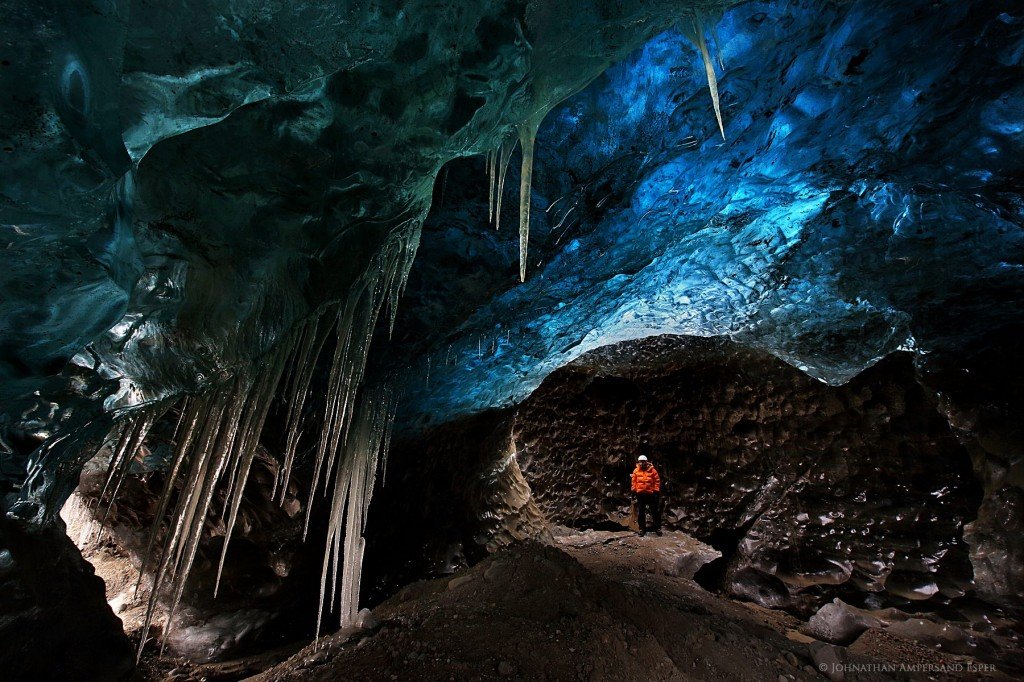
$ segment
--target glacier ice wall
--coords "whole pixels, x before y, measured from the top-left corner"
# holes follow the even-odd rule
[[[485,177],[479,163],[446,168],[399,319],[395,345],[380,359],[410,366],[403,420],[419,426],[523,398],[553,369],[600,345],[653,334],[726,335],[763,349],[828,383],[841,384],[895,349],[914,349],[921,363],[956,355],[981,338],[1022,323],[1024,147],[1024,12],[1009,2],[747,2],[727,12],[712,33],[725,128],[724,143],[709,105],[704,64],[680,29],[663,33],[550,114],[538,132],[533,183],[533,222],[526,284],[515,285],[515,234],[488,229]]]
[[[77,468],[116,418],[137,408],[181,395],[208,392],[256,369],[300,327],[364,283],[377,253],[398,241],[412,254],[438,169],[451,158],[488,152],[666,26],[730,4],[731,0],[642,0],[614,4],[535,1],[337,3],[324,0],[282,4],[257,1],[157,2],[153,0],[4,4],[3,22],[0,201],[4,264],[0,278],[0,390],[5,508],[18,504],[22,516],[52,515],[70,490]],[[57,448],[36,452],[43,440]]]

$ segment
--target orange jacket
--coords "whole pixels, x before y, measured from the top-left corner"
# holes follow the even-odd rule
[[[635,493],[655,493],[660,492],[660,478],[658,473],[653,465],[649,465],[646,470],[642,469],[638,463],[631,476],[631,490]]]

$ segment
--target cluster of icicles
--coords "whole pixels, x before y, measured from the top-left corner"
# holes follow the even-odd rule
[[[226,489],[224,515],[226,531],[214,588],[217,593],[228,547],[266,416],[275,397],[282,391],[287,401],[286,436],[277,494],[283,504],[301,435],[303,409],[317,363],[329,335],[337,335],[328,378],[327,405],[317,447],[304,527],[307,534],[316,491],[326,494],[333,479],[316,630],[319,634],[325,603],[338,606],[341,625],[353,624],[357,615],[367,511],[378,471],[385,465],[396,402],[389,388],[360,391],[371,335],[385,301],[390,305],[391,325],[419,240],[419,223],[388,243],[344,302],[320,312],[282,340],[258,371],[243,372],[204,394],[133,410],[120,421],[101,500],[111,506],[148,432],[159,419],[175,408],[180,417],[173,441],[176,445],[139,576],[149,567],[155,574],[143,633],[147,633],[161,596],[166,592],[170,598],[169,629],[202,538],[203,527],[219,485]],[[517,135],[503,141],[485,157],[489,179],[489,221],[499,228],[506,173],[517,142],[522,150],[520,185],[520,280],[525,282],[535,141],[543,111],[517,126]],[[699,17],[683,29],[697,47],[704,64],[719,130],[725,138],[715,71]],[[153,553],[164,517],[168,525],[161,551]],[[168,517],[168,507],[177,494],[175,506]],[[139,654],[147,641],[143,635]]]
[[[517,136],[501,140],[497,149],[486,153],[486,166],[489,179],[489,222],[493,223],[496,229],[500,229],[500,219],[505,181],[509,162],[517,143],[522,148],[521,157],[519,222],[519,273],[521,282],[525,282],[529,235],[531,202],[531,192],[536,135],[546,112],[544,109],[517,126]],[[718,127],[723,139],[726,139],[715,65],[710,53],[704,31],[702,17],[694,15],[687,21],[681,22],[681,31],[696,45],[703,63]],[[717,60],[720,68],[724,69],[719,40],[714,40],[718,51]]]
[[[335,335],[335,349],[331,357],[325,411],[313,462],[314,471],[306,509],[304,536],[318,491],[325,496],[333,479],[317,624],[318,635],[325,603],[338,608],[342,626],[354,623],[357,614],[366,516],[377,473],[385,463],[396,406],[392,390],[387,385],[360,389],[372,334],[383,305],[389,303],[391,323],[418,244],[419,224],[414,224],[389,241],[342,304],[334,304],[308,320],[282,340],[256,371],[242,373],[205,393],[136,409],[120,420],[113,443],[107,477],[99,499],[109,511],[152,425],[173,410],[180,414],[173,440],[175,447],[138,578],[148,569],[153,572],[153,584],[139,652],[140,656],[156,609],[165,594],[169,602],[168,629],[181,598],[202,538],[204,524],[218,489],[225,490],[225,537],[218,566],[214,595],[218,591],[227,551],[265,419],[276,395],[287,400],[286,439],[275,495],[283,504],[302,432],[304,403],[320,356],[330,335]],[[165,519],[167,527],[160,551],[155,546]]]

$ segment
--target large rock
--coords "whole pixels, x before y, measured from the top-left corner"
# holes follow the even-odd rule
[[[970,546],[970,553],[976,581],[980,589],[986,596],[1019,605],[1024,587],[1024,544],[1020,541],[1024,533],[1024,489],[1014,486],[1006,486],[987,495],[978,512],[978,517],[964,528],[964,539]]]
[[[807,631],[815,637],[823,641],[840,644],[848,644],[852,642],[863,632],[871,628],[878,628],[882,626],[882,621],[868,612],[852,607],[838,599],[823,606],[808,620]]]

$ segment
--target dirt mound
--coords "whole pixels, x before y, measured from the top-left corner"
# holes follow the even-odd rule
[[[448,580],[423,582],[408,586],[373,612],[379,624],[372,630],[340,632],[261,675],[260,680],[461,680],[515,678],[529,680],[672,680],[696,678],[767,680],[786,673],[793,679],[817,678],[804,644],[790,640],[751,618],[744,622],[724,614],[713,614],[705,605],[668,595],[624,569],[619,577],[600,575],[558,548],[528,542],[498,554]],[[649,572],[701,592],[691,581],[669,575],[652,562]],[[649,537],[650,541],[672,546],[677,539]],[[610,543],[625,539],[609,537]]]
[[[555,527],[555,547],[529,542],[512,546],[449,578],[411,583],[372,612],[363,610],[359,627],[345,629],[303,648],[288,646],[245,659],[199,666],[182,661],[153,660],[145,672],[147,679],[218,682],[252,678],[266,682],[290,680],[485,680],[489,679],[621,681],[678,680],[739,680],[904,679],[955,679],[970,671],[972,677],[1010,678],[976,659],[939,650],[900,633],[869,628],[847,648],[812,638],[808,624],[788,613],[730,599],[703,590],[690,576],[718,552],[678,531],[641,538],[630,532],[580,531]]]

